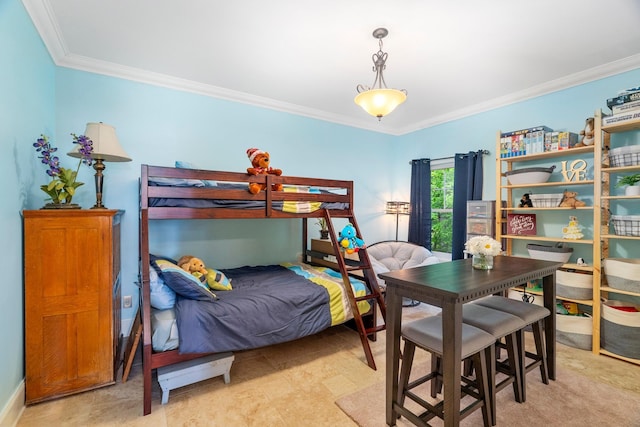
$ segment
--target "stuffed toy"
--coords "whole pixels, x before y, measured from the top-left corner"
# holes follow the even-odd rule
[[[270,165],[270,158],[269,153],[260,150],[256,148],[249,148],[246,152],[249,159],[253,167],[247,168],[247,173],[251,175],[270,174],[278,176],[282,175],[282,170],[273,168]],[[266,185],[253,182],[249,184],[249,193],[256,194],[265,189]],[[272,191],[282,191],[282,184],[272,184]]]
[[[579,132],[581,138],[579,142],[574,147],[589,146],[594,144],[594,117],[590,117],[585,120],[585,125],[584,129]]]
[[[563,196],[559,205],[559,207],[571,207],[573,208],[586,206],[586,203],[576,199],[577,193],[578,192],[565,190]]]
[[[365,248],[366,246],[363,240],[357,237],[355,227],[349,222],[340,232],[338,237],[338,241],[341,247],[344,249],[347,254],[351,254]]]
[[[533,207],[533,206],[532,202],[528,193],[524,193],[520,201],[519,207]]]
[[[178,261],[178,266],[184,270],[190,273],[198,273],[201,275],[206,275],[207,273],[204,262],[200,259],[191,255],[186,255],[181,257]]]

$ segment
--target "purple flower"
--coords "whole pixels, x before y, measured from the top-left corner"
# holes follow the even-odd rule
[[[79,136],[72,134],[73,138],[73,143],[81,145],[77,150],[81,154],[81,158],[75,171],[71,169],[63,168],[60,164],[60,158],[52,154],[57,151],[57,147],[52,147],[47,136],[41,135],[33,145],[40,158],[42,163],[48,166],[46,173],[52,179],[49,183],[40,187],[49,197],[55,203],[70,203],[76,189],[84,183],[76,181],[77,176],[81,164],[92,165],[91,155],[93,151],[93,143],[89,138],[84,135]]]
[[[91,166],[93,161],[92,160],[91,155],[93,151],[93,141],[86,136],[82,135],[78,136],[72,133],[73,139],[73,144],[79,144],[80,146],[78,150],[82,157],[81,160],[82,163],[88,165],[86,166]]]

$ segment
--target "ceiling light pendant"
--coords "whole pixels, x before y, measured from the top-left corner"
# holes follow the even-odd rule
[[[388,30],[384,28],[379,28],[373,31],[373,37],[379,39],[379,51],[373,54],[372,58],[374,65],[373,70],[377,73],[372,87],[361,85],[357,86],[358,95],[354,99],[355,103],[363,108],[367,113],[378,118],[378,120],[392,112],[395,108],[406,100],[407,94],[407,90],[388,89],[384,80],[383,73],[388,54],[382,51],[382,39],[388,35]]]

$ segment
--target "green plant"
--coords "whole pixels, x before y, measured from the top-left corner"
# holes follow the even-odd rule
[[[327,222],[325,218],[319,218],[317,222],[315,224],[319,226],[321,230],[325,231],[328,230],[328,226]]]
[[[640,183],[640,173],[638,174],[627,175],[619,179],[618,184],[617,182],[616,187],[627,186],[634,186]]]

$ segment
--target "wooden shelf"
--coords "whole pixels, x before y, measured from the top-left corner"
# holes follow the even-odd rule
[[[572,148],[568,150],[562,150],[550,152],[539,153],[521,156],[502,158],[498,159],[499,161],[512,162],[524,162],[541,159],[546,159],[558,157],[564,157],[578,154],[589,153],[593,154],[594,150],[594,146],[593,145],[589,146],[579,147]]]
[[[522,245],[515,246],[516,241],[558,243],[563,243],[584,253],[576,256],[584,256],[590,265],[579,265],[575,263],[566,263],[560,268],[573,271],[590,273],[593,286],[590,299],[575,299],[556,296],[557,300],[570,302],[591,308],[592,346],[596,346],[595,341],[600,339],[599,334],[601,262],[600,251],[601,211],[598,197],[602,183],[600,169],[603,164],[600,140],[594,137],[594,145],[509,158],[496,159],[496,200],[503,202],[496,220],[496,226],[502,225],[496,236],[506,242],[505,254],[513,254],[514,247],[522,251]],[[515,162],[520,167],[526,162],[535,161],[534,166],[542,166],[563,162],[566,168],[571,169],[573,160],[583,160],[593,168],[593,176],[588,179],[567,181],[567,177],[578,178],[575,171],[567,170],[567,176],[563,175],[561,168],[555,170],[551,177],[555,181],[533,184],[509,184],[505,171],[511,171]],[[565,188],[578,189],[581,195],[591,198],[590,205],[578,208],[560,207],[550,207],[524,208],[516,207],[519,197],[518,193],[528,190],[538,193],[561,193]],[[560,215],[578,216],[583,226],[589,230],[589,238],[575,240],[561,238],[560,228],[556,231],[560,236],[541,235],[547,230],[542,226],[553,218],[557,221]],[[518,235],[506,234],[507,213],[515,212],[536,214],[537,229],[538,235]],[[497,132],[496,149],[500,153],[501,133]],[[527,294],[542,295],[541,291],[526,289]],[[520,287],[517,291],[523,293]]]
[[[500,186],[500,188],[510,189],[515,188],[529,188],[552,187],[556,187],[560,186],[565,187],[565,186],[584,185],[593,185],[594,181],[592,180],[584,180],[582,181],[567,181],[557,182],[559,181],[541,183],[529,184],[511,184]]]
[[[530,240],[552,242],[572,243],[583,244],[592,244],[595,242],[591,239],[583,239],[575,240],[565,239],[558,237],[551,237],[535,235],[512,235],[502,234],[501,238],[511,239],[518,240]]]

